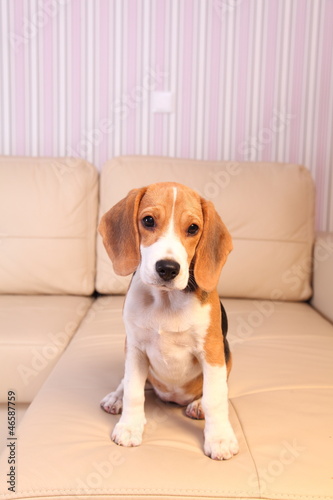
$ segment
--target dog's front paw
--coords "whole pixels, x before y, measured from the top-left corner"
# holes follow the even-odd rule
[[[143,429],[144,425],[143,424],[131,425],[118,422],[115,427],[112,433],[111,438],[116,444],[123,446],[129,447],[138,446],[141,444],[142,440]]]
[[[218,438],[216,437],[212,438],[206,437],[204,445],[204,451],[207,456],[215,460],[227,460],[231,458],[238,453],[239,449],[238,441],[231,428],[229,432]]]
[[[105,410],[107,413],[114,414],[120,414],[122,411],[123,402],[122,401],[122,394],[121,396],[116,392],[118,391],[115,391],[108,394],[108,395],[103,398],[100,404],[101,408]]]

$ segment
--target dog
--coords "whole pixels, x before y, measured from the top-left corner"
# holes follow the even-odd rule
[[[110,414],[122,414],[113,431],[111,438],[117,445],[136,446],[141,444],[145,421],[144,406],[144,390],[147,379],[161,400],[186,406],[186,415],[195,419],[205,419],[204,436],[204,454],[216,460],[228,459],[239,452],[238,442],[229,420],[227,379],[231,366],[231,355],[226,337],[227,331],[227,318],[216,288],[221,270],[232,247],[231,236],[211,202],[204,199],[196,192],[179,183],[163,182],[132,190],[102,217],[98,228],[116,273],[123,276],[134,273],[124,302],[123,317],[126,331],[125,362],[124,377],[117,389],[106,396],[101,402],[101,407]]]

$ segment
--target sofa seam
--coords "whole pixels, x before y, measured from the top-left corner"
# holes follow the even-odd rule
[[[90,191],[88,181],[86,182],[85,189],[85,196],[86,204],[85,202],[86,220],[85,243],[85,252],[86,268],[88,271],[88,276],[86,273],[86,289],[89,289],[89,281],[92,281],[90,287],[92,287],[92,293],[96,288],[96,278],[97,274],[96,265],[97,259],[96,252],[97,228],[99,212],[99,192],[100,176],[95,167],[92,167],[93,170],[92,175],[92,187]],[[95,202],[90,196],[91,191],[96,193],[94,199],[96,198]],[[93,254],[93,261],[89,258],[91,250]],[[96,210],[91,210],[96,202]],[[91,271],[92,276],[89,276]]]
[[[113,494],[134,494],[135,496],[147,494],[154,495],[164,492],[165,496],[170,494],[184,496],[188,496],[194,493],[202,493],[207,494],[215,498],[221,498],[221,492],[217,490],[191,489],[181,489],[157,488],[153,489],[149,488],[118,488],[114,489],[110,488],[96,488],[96,490],[79,488],[68,489],[46,489],[34,490],[18,491],[17,494],[21,496],[39,494],[58,494],[60,493],[64,495],[83,492],[86,495],[112,493]],[[227,494],[248,495],[248,492],[241,490],[226,490],[223,494]],[[0,498],[16,498],[12,495],[7,493],[0,496]]]
[[[2,238],[11,239],[16,239],[43,240],[87,240],[87,236],[69,236],[71,235],[65,236],[60,236],[62,235],[56,236],[41,236],[25,235],[27,236],[22,235],[18,236],[14,235],[2,234],[1,236]]]
[[[93,490],[78,488],[68,489],[48,489],[34,490],[18,491],[16,497],[19,498],[24,495],[53,494],[59,494],[66,495],[75,493],[77,494],[81,492],[86,495],[111,494],[117,494],[128,495],[133,494],[136,496],[141,496],[145,494],[155,495],[161,493],[166,495],[175,494],[173,495],[186,496],[199,492],[209,494],[212,498],[221,498],[221,491],[213,490],[191,489],[183,489],[183,490],[160,488],[153,489],[149,488],[119,488],[115,489],[107,488],[98,488]],[[264,498],[277,499],[288,498],[298,500],[302,498],[317,500],[332,500],[332,497],[326,495],[324,496],[301,494],[277,493],[275,494],[271,494],[269,497],[257,496],[257,498],[266,499]],[[247,491],[226,490],[223,494],[230,494],[247,495],[243,498],[256,498],[256,496],[249,496]],[[11,494],[7,494],[8,493],[0,496],[0,498],[16,498]]]
[[[90,311],[93,306],[95,299],[92,298],[92,302],[91,303],[81,318],[78,322],[76,328],[74,332],[59,358],[53,368],[54,369],[62,358],[65,353],[68,349],[77,335],[82,325]],[[49,378],[52,373],[53,372],[51,372],[45,381]],[[81,296],[84,298],[89,298],[91,297]]]
[[[232,399],[232,400],[253,395],[268,393],[272,392],[285,391],[296,390],[294,389],[301,390],[331,390],[333,389],[333,385],[322,386],[316,385],[310,386],[303,386],[305,387],[295,385],[295,386],[282,387],[276,388],[271,388],[259,390],[245,392],[245,393],[237,395],[233,395],[230,400]]]
[[[282,244],[280,243],[289,244],[305,245],[308,246],[309,244],[309,240],[286,239],[266,238],[255,237],[251,237],[233,236],[233,240],[236,241],[241,241],[262,242],[273,243]]]
[[[259,476],[258,468],[256,463],[251,449],[248,441],[246,433],[243,426],[238,412],[233,402],[234,397],[233,399],[229,399],[229,401],[237,418],[240,427],[249,453],[254,467],[258,485],[258,495],[261,499],[262,498],[261,491],[261,487],[260,483]]]

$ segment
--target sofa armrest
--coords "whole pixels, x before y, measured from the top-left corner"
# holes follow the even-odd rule
[[[315,308],[328,319],[333,323],[333,232],[321,232],[317,234],[314,248],[313,265],[313,295],[311,301],[312,306]]]

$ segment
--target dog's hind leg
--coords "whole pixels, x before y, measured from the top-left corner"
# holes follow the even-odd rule
[[[201,398],[195,400],[187,406],[185,413],[186,415],[187,416],[193,419],[204,419],[205,417],[203,409],[201,403]]]
[[[116,390],[110,393],[103,398],[100,404],[101,408],[104,409],[107,413],[114,414],[119,414],[122,412],[123,400],[123,378]]]

